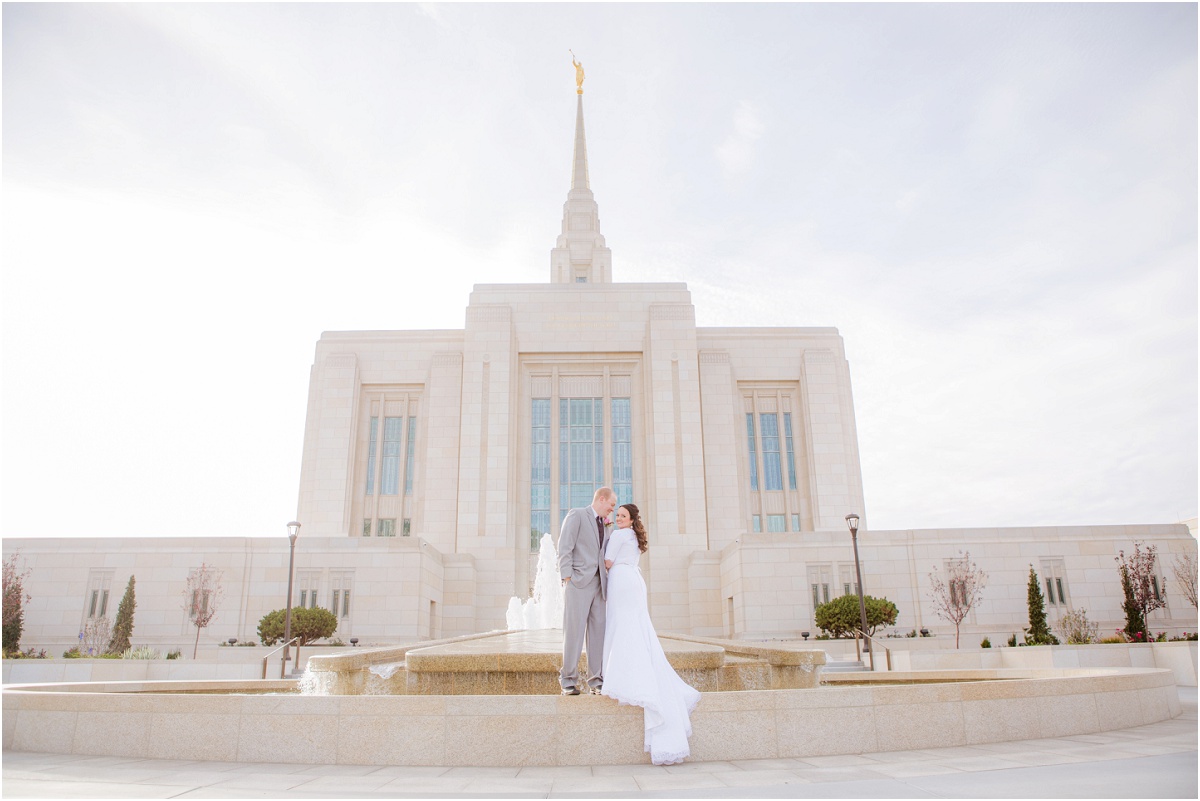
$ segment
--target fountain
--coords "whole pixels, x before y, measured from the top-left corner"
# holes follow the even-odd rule
[[[5,750],[189,760],[459,766],[644,764],[642,710],[598,696],[560,697],[557,676],[561,660],[561,598],[552,546],[543,537],[532,599],[510,603],[508,621],[515,629],[309,659],[304,680],[119,682],[5,686],[3,697],[3,746]],[[663,633],[659,635],[670,664],[705,695],[692,716],[692,760],[697,761],[799,757],[904,750],[1086,734],[1148,724],[1181,714],[1173,671],[1153,668],[1029,669],[912,671],[834,676],[819,687],[825,652],[789,642],[754,643]]]
[[[551,629],[562,629],[564,588],[559,578],[556,547],[551,536],[544,533],[539,542],[538,559],[532,596],[524,602],[514,596],[510,600],[506,615],[507,628],[513,631]]]

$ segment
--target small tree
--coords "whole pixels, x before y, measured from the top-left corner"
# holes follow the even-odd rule
[[[1120,565],[1119,570],[1123,594],[1122,608],[1124,612],[1126,621],[1125,628],[1119,633],[1124,635],[1127,639],[1144,642],[1146,637],[1146,628],[1144,620],[1134,596],[1133,585],[1128,569],[1125,565]]]
[[[1027,600],[1029,623],[1029,628],[1025,630],[1025,645],[1046,645],[1059,644],[1058,640],[1050,630],[1047,621],[1044,601],[1044,597],[1041,591],[1038,577],[1032,565],[1030,569],[1027,592]]]
[[[3,560],[3,597],[2,646],[5,656],[19,652],[19,645],[23,630],[23,616],[24,606],[32,597],[24,590],[24,582],[30,574],[30,569],[19,570],[17,564],[19,552],[15,552]]]
[[[844,595],[816,607],[815,613],[815,623],[823,631],[835,637],[842,637],[861,627],[861,617],[857,595]],[[867,620],[867,634],[873,635],[878,627],[895,624],[898,614],[897,608],[889,599],[864,596]]]
[[[969,552],[960,552],[960,557],[950,562],[947,567],[947,577],[944,582],[936,569],[930,573],[931,588],[930,596],[936,615],[955,624],[956,646],[958,649],[961,623],[980,600],[987,581],[987,574],[969,559]]]
[[[1059,622],[1059,629],[1067,644],[1088,644],[1098,641],[1099,629],[1098,624],[1088,621],[1086,609],[1081,608],[1076,611],[1069,612],[1063,616]]]
[[[1177,556],[1172,565],[1172,572],[1185,598],[1193,607],[1197,607],[1197,564],[1196,555],[1190,552],[1185,552]]]
[[[332,635],[336,630],[338,622],[337,615],[321,607],[307,608],[292,608],[291,635],[299,640],[298,648]],[[258,634],[264,646],[270,646],[282,640],[284,635],[286,610],[274,610],[263,617],[258,626]]]
[[[107,647],[107,652],[113,654],[123,654],[131,648],[131,640],[133,629],[133,619],[136,606],[135,589],[135,578],[132,574],[118,607],[116,618],[111,637]]]
[[[1143,543],[1135,542],[1134,554],[1127,557],[1122,549],[1117,558],[1125,598],[1126,624],[1125,634],[1127,638],[1135,641],[1148,642],[1147,620],[1151,612],[1166,605],[1166,595],[1165,580],[1161,584],[1156,570],[1157,562],[1157,546],[1150,545],[1143,547]]]
[[[183,594],[184,600],[182,607],[196,628],[196,638],[194,646],[193,660],[198,652],[198,641],[201,629],[206,628],[216,614],[223,594],[221,583],[221,571],[203,563],[200,567],[192,569],[189,573]]]

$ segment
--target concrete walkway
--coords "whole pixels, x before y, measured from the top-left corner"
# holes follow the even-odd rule
[[[1179,688],[1184,713],[1174,720],[1142,727],[1099,734],[953,748],[843,756],[685,764],[670,767],[640,766],[461,768],[228,763],[175,761],[8,752],[3,755],[3,798],[387,798],[424,797],[899,798],[1197,798],[1197,689]]]

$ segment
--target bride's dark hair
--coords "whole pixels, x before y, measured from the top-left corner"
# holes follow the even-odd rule
[[[631,528],[635,534],[640,552],[645,553],[648,549],[648,540],[643,522],[640,517],[640,513],[636,505],[631,504],[622,504],[620,507],[626,509],[631,519]]]

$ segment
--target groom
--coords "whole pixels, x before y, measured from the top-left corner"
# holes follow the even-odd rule
[[[587,682],[592,693],[599,694],[603,681],[602,661],[605,630],[605,605],[607,585],[607,573],[603,558],[607,532],[604,523],[616,505],[616,496],[612,489],[603,487],[596,491],[591,506],[571,509],[563,521],[558,546],[560,575],[564,586],[564,647],[560,683],[564,695],[580,695],[578,665],[586,634],[589,676]]]

